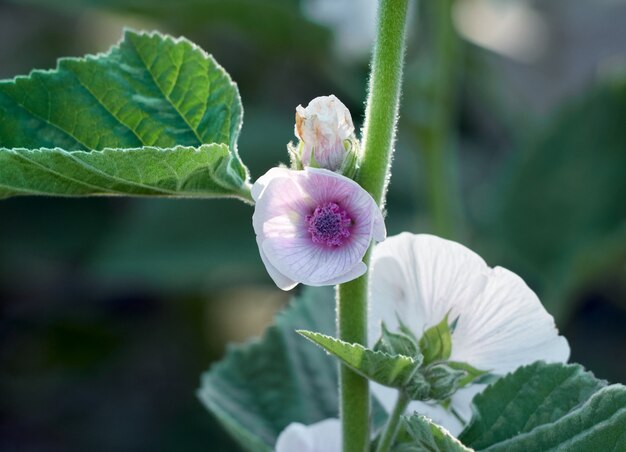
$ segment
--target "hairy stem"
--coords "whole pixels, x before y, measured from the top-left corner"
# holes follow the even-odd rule
[[[404,40],[408,0],[381,0],[379,4],[376,42],[373,54],[363,137],[363,157],[358,181],[383,208],[388,174],[392,156],[400,93],[404,52]],[[340,369],[340,410],[342,421],[344,452],[363,452],[369,450],[370,412],[369,387],[368,380],[342,365]],[[355,280],[341,285],[337,289],[337,317],[339,338],[347,342],[367,344],[367,274]],[[364,263],[369,265],[369,251],[364,258]]]
[[[388,419],[377,448],[375,452],[388,452],[397,434],[399,426],[400,417],[404,412],[410,401],[410,400],[401,390],[393,410]]]

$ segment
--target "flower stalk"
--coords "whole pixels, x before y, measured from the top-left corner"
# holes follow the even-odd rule
[[[358,180],[362,187],[369,192],[381,208],[384,206],[386,187],[393,149],[399,104],[401,82],[404,60],[404,39],[407,20],[408,0],[381,0],[379,4],[376,41],[372,59],[368,95],[363,133],[363,157]],[[370,433],[370,402],[368,380],[342,365],[340,369],[340,411],[342,422],[344,452],[363,452],[369,449]],[[347,342],[367,344],[367,273],[360,278],[338,286],[337,295],[337,317],[339,338]],[[368,265],[370,253],[365,254],[363,262]]]
[[[404,392],[400,391],[394,408],[388,419],[384,429],[382,433],[380,441],[376,450],[376,452],[387,452],[389,451],[398,432],[400,420],[410,401],[410,399]]]

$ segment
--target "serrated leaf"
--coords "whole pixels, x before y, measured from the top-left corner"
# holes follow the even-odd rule
[[[441,322],[434,326],[426,330],[420,339],[419,344],[421,352],[424,356],[424,364],[427,365],[435,361],[441,361],[446,360],[450,357],[452,348],[451,331],[448,322],[448,315],[446,314]]]
[[[605,386],[606,382],[596,379],[579,365],[549,364],[540,362],[521,368],[499,380],[474,399],[474,417],[459,438],[463,443],[479,450],[502,451],[557,450],[620,450],[626,447],[626,388],[620,385]]]
[[[424,451],[443,452],[468,452],[473,450],[464,445],[447,431],[422,415],[415,414],[411,416],[403,416],[401,421],[400,428],[391,452],[420,452]]]
[[[626,449],[626,387],[619,385],[611,385],[600,390],[591,397],[584,405],[553,424],[540,426],[528,433],[523,434],[491,446],[488,450],[493,451],[565,450],[574,451],[617,451]]]
[[[278,434],[291,422],[312,423],[328,418],[338,416],[337,367],[331,358],[320,352],[318,348],[298,337],[293,330],[303,327],[312,328],[330,333],[335,331],[334,306],[334,294],[330,288],[316,289],[306,288],[303,295],[293,300],[288,308],[276,318],[275,324],[267,329],[262,338],[243,345],[230,347],[223,361],[216,364],[202,376],[198,397],[242,446],[251,451],[272,450]]]
[[[0,197],[22,194],[79,195],[117,194],[167,196],[178,196],[177,190],[191,187],[194,195],[208,197],[228,195],[249,199],[248,172],[237,155],[236,144],[242,120],[242,108],[237,88],[223,69],[207,54],[185,39],[176,39],[156,33],[138,33],[127,31],[122,41],[104,55],[60,59],[55,71],[34,71],[28,76],[0,82]],[[175,153],[182,150],[179,146],[199,148],[195,160],[204,159],[204,169],[192,161],[189,166],[196,172],[189,182],[190,169],[183,164],[183,158],[191,154],[189,149],[179,158]],[[167,167],[170,171],[162,187],[139,188],[143,178],[165,173]],[[124,148],[128,154],[111,151]],[[133,162],[134,155],[143,160]]]
[[[221,143],[196,147],[176,147],[167,149],[151,147],[132,149],[108,149],[87,152],[83,151],[67,151],[60,149],[0,149],[0,198],[20,194],[70,196],[103,195],[119,195],[177,197],[236,197],[251,202],[246,182],[229,166],[230,156],[229,148]]]
[[[392,355],[366,348],[359,344],[351,344],[321,333],[300,330],[297,332],[339,359],[345,364],[368,379],[387,386],[399,388],[407,384],[415,372],[420,363],[411,357],[400,355]]]

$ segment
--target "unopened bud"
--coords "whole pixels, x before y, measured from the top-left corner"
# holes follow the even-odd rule
[[[455,369],[444,363],[438,363],[429,366],[424,372],[426,381],[430,384],[430,393],[429,395],[431,399],[440,401],[448,398],[458,390],[461,386],[461,380],[468,374],[464,371]]]
[[[349,110],[334,95],[318,97],[312,100],[306,108],[299,105],[296,109],[296,120],[294,132],[300,141],[298,145],[290,147],[293,168],[300,169],[308,166],[310,167],[323,168],[343,174],[349,177],[354,177],[359,164],[360,154],[360,148],[359,143],[354,134],[354,128]]]

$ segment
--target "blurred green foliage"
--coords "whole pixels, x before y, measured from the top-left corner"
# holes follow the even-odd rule
[[[498,249],[507,251],[498,262],[510,265],[533,281],[544,295],[543,300],[548,310],[561,320],[573,314],[576,307],[575,300],[578,290],[626,264],[626,130],[624,126],[626,115],[626,79],[597,86],[581,98],[562,108],[546,127],[519,147],[519,151],[501,174],[501,182],[497,183],[494,214],[484,232],[489,238],[499,240]]]

